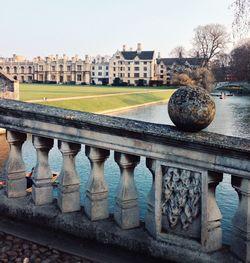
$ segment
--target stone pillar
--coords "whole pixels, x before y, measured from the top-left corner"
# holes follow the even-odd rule
[[[208,227],[207,225],[208,233],[207,238],[204,245],[205,245],[205,250],[208,252],[216,251],[222,247],[222,235],[221,222],[222,216],[216,201],[215,195],[215,191],[218,184],[222,181],[223,175],[223,173],[219,173],[208,171],[208,184],[207,205],[207,213]]]
[[[122,153],[115,152],[115,160],[120,167],[121,175],[116,198],[115,205],[114,218],[118,225],[123,229],[129,229],[134,228],[139,226],[139,215],[138,200],[138,196],[136,187],[134,179],[134,169],[139,162],[140,157]]]
[[[48,164],[48,154],[50,150],[53,146],[53,139],[43,138],[44,137],[33,136],[32,138],[33,144],[37,152],[37,163],[35,167],[33,176],[32,197],[35,204],[36,205],[43,205],[51,203],[53,199],[52,192],[52,183],[51,185],[52,174]]]
[[[58,147],[61,152],[63,156],[63,166],[59,176],[58,199],[58,206],[62,212],[72,212],[80,210],[80,180],[77,174],[75,166],[75,158],[76,154],[80,151],[82,145],[62,141],[58,141]]]
[[[104,173],[104,163],[106,159],[107,159],[109,155],[109,151],[107,150],[97,148],[88,146],[86,146],[85,151],[88,158],[91,164],[91,171],[89,180],[87,186],[85,202],[85,211],[87,215],[90,219],[92,221],[104,219],[109,217],[108,206],[108,187],[105,180]]]
[[[6,193],[9,198],[22,197],[26,195],[26,187],[27,185],[25,175],[25,166],[22,157],[22,146],[24,142],[26,139],[26,134],[21,133],[8,130],[6,136],[7,140],[10,145],[10,150],[8,158],[4,165],[3,172],[3,177],[6,181],[7,185],[6,186]]]
[[[145,217],[145,226],[147,230],[152,236],[156,238],[156,227],[155,208],[155,178],[156,164],[156,160],[151,159],[147,158],[146,161],[146,165],[147,167],[150,171],[152,175],[152,184],[151,189],[148,195],[147,200],[147,209]]]
[[[239,205],[237,210],[233,219],[233,227],[231,243],[231,251],[239,258],[244,262],[250,262],[250,180],[243,178],[232,176],[232,185],[238,193],[239,197]]]

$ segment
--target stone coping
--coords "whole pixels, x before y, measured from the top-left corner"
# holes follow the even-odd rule
[[[116,117],[64,109],[60,108],[5,99],[0,99],[0,125],[7,129],[9,125],[5,125],[4,117],[8,116],[20,119],[37,120],[44,121],[51,123],[80,129],[82,128],[90,130],[98,131],[112,135],[116,135],[128,137],[133,139],[137,139],[155,141],[176,146],[177,145],[188,148],[197,148],[202,149],[206,152],[221,153],[228,153],[232,156],[244,157],[244,159],[250,159],[250,140],[242,138],[223,135],[204,131],[193,133],[180,131],[174,126],[158,124]]]

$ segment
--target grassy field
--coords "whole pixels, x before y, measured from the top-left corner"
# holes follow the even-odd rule
[[[143,91],[144,89],[151,90],[156,90],[160,88],[146,87],[141,88],[133,87],[112,87],[106,86],[108,87],[98,86],[88,86],[66,85],[59,85],[37,84],[20,84],[20,100],[25,101],[30,100],[43,99],[44,96],[48,99],[58,98],[73,97],[83,96],[96,95],[107,94],[127,92],[134,92]]]
[[[166,90],[166,92],[156,93],[134,94],[121,96],[94,98],[89,99],[69,100],[62,101],[46,102],[39,103],[41,104],[58,107],[69,109],[82,111],[93,112],[97,113],[98,112],[121,108],[131,106],[138,105],[146,103],[155,102],[169,99],[172,94],[175,90]]]
[[[43,84],[20,84],[20,98],[25,101],[30,100],[42,100],[44,96],[48,99],[63,98],[68,98],[67,100],[53,101],[41,101],[40,104],[75,110],[91,112],[100,112],[118,109],[147,103],[156,102],[169,99],[175,89],[168,89],[148,87],[139,88],[135,87],[114,87],[92,86],[49,85]],[[90,98],[78,98],[71,99],[68,97],[73,97],[94,95],[98,96],[105,94],[118,94],[113,96]],[[122,95],[118,93],[128,92],[132,94]],[[146,93],[134,94],[134,92],[145,92]],[[148,92],[150,89],[152,92]]]

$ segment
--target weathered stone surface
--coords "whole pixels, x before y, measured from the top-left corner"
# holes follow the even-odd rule
[[[215,114],[215,104],[212,98],[207,91],[202,88],[181,87],[172,95],[169,101],[168,105],[168,109],[169,115],[174,124],[181,130],[186,131],[190,131],[192,132],[199,131],[205,128],[211,123],[214,118]]]

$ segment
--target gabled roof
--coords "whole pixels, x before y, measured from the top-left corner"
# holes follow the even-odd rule
[[[160,64],[162,61],[166,66],[170,66],[174,64],[178,65],[182,66],[181,65],[185,66],[186,64],[187,63],[192,66],[201,66],[203,62],[203,59],[201,58],[196,57],[194,58],[163,58],[157,59],[157,64]]]
[[[137,56],[140,60],[152,60],[154,57],[154,51],[143,51],[139,52],[135,51],[122,51],[121,53],[125,60],[135,60],[133,59]]]
[[[0,70],[0,77],[2,77],[12,82],[16,82],[16,81],[13,77],[6,73],[2,70]]]

